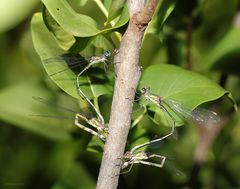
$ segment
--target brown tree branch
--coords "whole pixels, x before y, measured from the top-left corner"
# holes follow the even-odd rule
[[[135,95],[135,93],[141,74],[139,64],[139,54],[145,29],[150,21],[158,2],[157,0],[149,0],[146,6],[145,4],[145,0],[128,0],[130,15],[130,21],[127,29],[122,39],[119,51],[116,58],[119,63],[116,70],[117,75],[116,79],[112,105],[111,114],[109,125],[109,134],[105,146],[96,189],[112,189],[117,188],[119,175],[121,168],[121,159],[123,155],[131,122],[131,117],[132,107]]]

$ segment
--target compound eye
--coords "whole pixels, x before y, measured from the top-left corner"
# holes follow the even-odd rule
[[[109,51],[105,51],[104,54],[104,56],[109,57],[111,56],[111,52]]]
[[[146,92],[146,88],[144,86],[141,90],[141,93],[145,93]]]

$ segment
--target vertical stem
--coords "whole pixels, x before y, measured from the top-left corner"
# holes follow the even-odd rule
[[[123,155],[131,122],[131,114],[136,90],[140,77],[139,56],[142,41],[145,29],[152,16],[157,5],[157,0],[149,0],[145,8],[145,0],[129,0],[128,2],[130,13],[130,19],[128,27],[122,39],[117,59],[119,63],[116,69],[117,78],[116,78],[110,119],[109,126],[109,134],[107,138],[97,184],[97,189],[113,189],[117,188],[119,175],[121,168],[121,159]]]

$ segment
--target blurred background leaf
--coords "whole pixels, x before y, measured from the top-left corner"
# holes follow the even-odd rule
[[[52,58],[65,53],[79,53],[85,57],[102,54],[104,50],[112,50],[119,47],[121,37],[127,26],[129,18],[126,4],[120,4],[124,1],[88,1],[84,0],[52,1],[43,1],[50,14],[47,21],[51,27],[47,28],[44,24],[41,13],[33,13],[44,11],[42,3],[35,1],[12,1],[1,1],[0,48],[1,52],[0,61],[0,131],[1,135],[0,144],[0,188],[53,188],[69,189],[74,188],[94,188],[98,174],[103,143],[73,125],[74,114],[56,108],[55,104],[63,106],[82,113],[91,114],[87,103],[78,98],[77,93],[74,99],[66,93],[66,88],[60,89],[44,69],[41,59]],[[164,168],[160,169],[147,166],[134,166],[130,173],[121,175],[119,188],[180,188],[188,186],[192,188],[240,188],[239,174],[240,118],[239,112],[235,112],[228,98],[220,98],[230,92],[239,106],[240,99],[239,62],[239,0],[232,0],[227,3],[223,0],[203,1],[198,0],[188,1],[162,1],[149,26],[142,45],[140,59],[143,75],[140,86],[151,85],[153,92],[166,97],[172,95],[166,86],[173,85],[175,89],[181,89],[194,79],[198,81],[195,85],[208,80],[210,86],[217,90],[210,91],[203,87],[199,90],[190,90],[198,96],[189,95],[181,98],[194,107],[203,103],[221,115],[221,123],[209,131],[204,131],[199,127],[184,126],[177,129],[178,139],[169,138],[165,142],[145,150],[167,156],[167,161]],[[106,74],[100,67],[89,70],[88,77],[84,76],[85,81],[89,78],[95,82],[94,91],[88,91],[89,83],[84,91],[98,103],[107,123],[110,112],[114,74],[112,66]],[[130,130],[126,151],[137,145],[170,132],[170,128],[159,125],[152,118],[149,109],[143,116],[140,122]],[[192,72],[197,72],[202,75],[190,78],[180,75],[182,68],[188,68],[190,63]],[[79,16],[84,15],[93,30],[85,28],[81,31],[83,25],[79,24]],[[37,116],[30,116],[29,114],[65,116],[70,119],[60,119]],[[44,104],[33,100],[31,96],[39,96],[52,103]],[[198,149],[207,149],[203,161],[198,159]],[[142,110],[133,114],[133,122],[144,111]],[[105,84],[102,79],[105,73],[108,79]],[[74,91],[74,81],[69,87],[70,91]],[[75,22],[69,14],[77,16]],[[115,3],[122,6],[113,9]],[[53,72],[57,71],[57,67],[53,66]],[[213,131],[213,139],[208,135]],[[190,60],[186,57],[190,51]],[[164,64],[173,64],[181,68]],[[98,86],[107,86],[104,90]],[[188,72],[184,70],[184,74],[188,76]],[[205,93],[211,96],[206,98]],[[42,16],[45,20],[47,15]],[[211,100],[215,102],[207,103]]]
[[[32,12],[36,7],[38,3],[37,1],[27,0],[20,1],[14,0],[10,0],[8,1],[1,1],[0,4],[0,15],[1,19],[0,28],[0,33],[2,33],[16,26],[22,22],[26,19],[30,17]]]

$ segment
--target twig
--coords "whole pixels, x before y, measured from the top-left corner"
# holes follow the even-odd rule
[[[128,0],[128,3],[130,15],[130,21],[127,29],[122,39],[121,45],[115,61],[120,63],[116,65],[116,71],[117,76],[116,78],[110,119],[109,126],[109,134],[105,146],[96,189],[113,189],[117,188],[119,175],[121,167],[121,158],[123,157],[125,145],[130,127],[132,109],[135,93],[141,73],[140,74],[139,59],[139,53],[144,33],[149,21],[150,21],[158,2],[157,0],[149,0],[145,6],[145,0]]]

